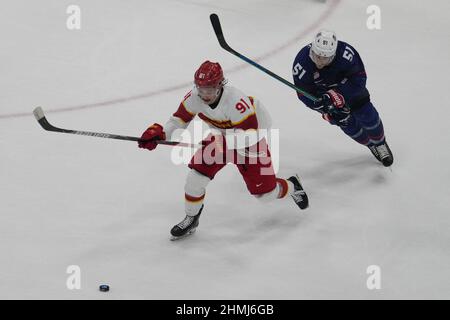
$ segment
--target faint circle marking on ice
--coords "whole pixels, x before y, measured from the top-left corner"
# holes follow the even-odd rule
[[[183,88],[187,88],[192,85],[191,81],[172,86],[137,95],[113,99],[87,104],[74,106],[64,107],[57,109],[46,109],[46,113],[53,113],[73,111],[101,107],[123,103],[131,101],[149,98],[166,93],[175,91]],[[275,55],[281,51],[293,45],[298,44],[298,41],[303,38],[308,34],[318,28],[320,24],[332,14],[342,0],[333,0],[321,16],[296,36],[282,45],[252,60],[259,62]],[[8,119],[29,116],[33,116],[33,112],[23,112],[21,113],[0,114],[0,119]],[[227,73],[231,73],[239,71],[248,67],[251,65],[243,63],[224,71]]]

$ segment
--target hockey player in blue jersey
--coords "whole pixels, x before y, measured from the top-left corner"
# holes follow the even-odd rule
[[[342,41],[338,41],[334,32],[324,30],[319,32],[315,37],[312,43],[302,48],[296,57],[293,66],[293,76],[295,85],[311,95],[318,97],[317,101],[313,101],[300,93],[298,93],[299,99],[310,108],[321,113],[323,118],[333,125],[339,126],[345,134],[357,142],[369,148],[372,153],[384,166],[389,167],[393,162],[393,155],[385,140],[383,124],[376,109],[370,100],[370,96],[366,86],[367,77],[363,63],[357,51],[350,45]]]

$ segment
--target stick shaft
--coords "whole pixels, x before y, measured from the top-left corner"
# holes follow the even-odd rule
[[[41,107],[37,107],[33,112],[36,119],[44,130],[48,131],[80,135],[95,137],[111,139],[130,141],[140,142],[145,140],[137,137],[114,134],[96,132],[76,130],[65,129],[56,127],[49,123],[49,122],[45,116],[44,112]],[[194,144],[174,141],[156,140],[155,142],[158,144],[173,146],[189,147],[192,148],[201,147],[202,145],[198,144]]]
[[[219,17],[215,14],[211,14],[210,17],[211,22],[217,38],[222,48],[241,59],[257,68],[286,85],[290,87],[300,93],[314,102],[318,100],[318,98],[309,93],[283,78],[262,66],[256,62],[238,52],[229,46],[224,37],[222,28],[220,22]]]

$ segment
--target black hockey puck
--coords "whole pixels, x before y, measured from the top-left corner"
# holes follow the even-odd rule
[[[108,292],[109,290],[110,289],[108,285],[100,285],[99,288],[100,291],[104,292]]]

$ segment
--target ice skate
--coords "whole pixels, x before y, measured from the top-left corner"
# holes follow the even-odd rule
[[[308,208],[309,204],[309,202],[308,197],[301,184],[298,175],[296,175],[286,179],[290,181],[294,184],[294,191],[291,195],[294,201],[299,207],[301,210]]]
[[[393,155],[387,143],[385,142],[381,144],[376,146],[375,145],[369,146],[369,148],[372,153],[376,158],[379,161],[386,167],[392,166],[393,162]]]
[[[197,215],[193,216],[186,215],[186,216],[181,222],[174,226],[171,230],[171,239],[172,241],[184,238],[195,233],[197,227],[198,227],[199,223],[199,219],[204,206],[203,204]]]

